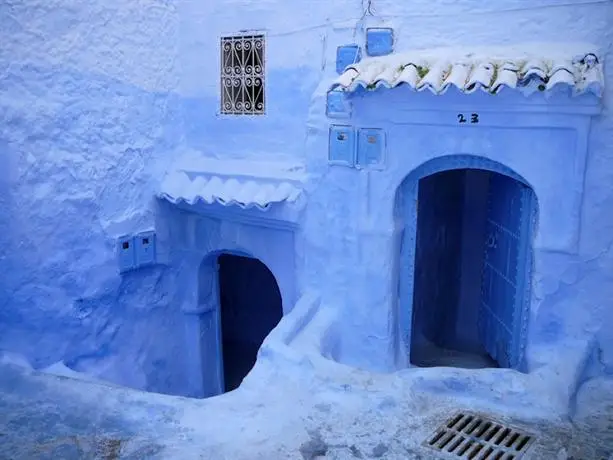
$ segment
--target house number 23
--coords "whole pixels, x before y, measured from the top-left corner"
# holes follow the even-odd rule
[[[457,114],[458,123],[463,124],[469,122],[473,124],[479,123],[479,114],[477,113],[471,113],[469,117],[462,113]]]

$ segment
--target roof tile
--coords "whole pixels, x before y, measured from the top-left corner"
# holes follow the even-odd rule
[[[225,206],[235,205],[245,209],[254,207],[263,210],[267,209],[272,203],[293,202],[297,200],[302,190],[299,184],[269,179],[257,178],[244,179],[233,177],[223,177],[215,175],[199,175],[191,179],[185,171],[176,171],[166,177],[162,184],[159,196],[175,204],[182,202],[192,205],[201,202],[209,204],[219,203]]]
[[[435,94],[444,94],[452,85],[467,94],[479,89],[491,93],[496,93],[505,88],[519,89],[527,93],[537,91],[550,90],[559,85],[565,85],[576,94],[589,92],[601,97],[604,85],[603,66],[601,61],[594,52],[575,52],[562,50],[559,46],[553,52],[547,52],[547,48],[540,48],[533,45],[525,49],[541,49],[541,54],[537,55],[532,52],[518,52],[516,47],[512,48],[477,52],[467,52],[463,50],[428,50],[396,54],[375,58],[369,58],[350,66],[335,80],[330,89],[339,89],[351,92],[361,88],[370,90],[382,87],[389,88],[405,85],[417,91],[429,90]]]

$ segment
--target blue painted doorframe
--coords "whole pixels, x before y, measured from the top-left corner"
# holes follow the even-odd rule
[[[194,397],[207,398],[225,393],[223,351],[222,322],[219,275],[219,255],[226,254],[254,258],[251,254],[242,251],[232,250],[230,251],[215,251],[205,256],[200,265],[198,273],[198,306],[193,310],[183,310],[186,315],[187,357],[187,372]]]
[[[225,389],[221,329],[221,309],[219,291],[219,273],[218,254],[213,254],[203,260],[199,272],[198,300],[200,316],[200,322],[198,346],[200,351],[201,365],[200,369],[195,371],[201,374],[203,385],[203,397],[215,396],[223,393]]]
[[[197,298],[194,305],[184,306],[182,310],[185,322],[185,343],[186,349],[185,358],[186,372],[189,388],[188,395],[197,398],[205,398],[223,393],[224,386],[223,361],[221,346],[221,320],[218,290],[218,278],[217,255],[205,257],[198,268],[197,279]]]
[[[399,203],[398,210],[402,215],[398,216],[404,223],[400,250],[399,277],[399,310],[400,332],[407,359],[406,365],[410,366],[410,357],[415,269],[415,261],[417,226],[417,204],[419,180],[424,177],[444,171],[458,169],[480,169],[502,174],[506,184],[516,184],[515,188],[510,185],[507,191],[521,190],[521,209],[516,209],[521,215],[516,232],[520,232],[517,249],[523,255],[517,259],[515,274],[517,278],[513,300],[513,308],[512,319],[508,326],[512,332],[507,350],[511,359],[499,363],[520,370],[524,359],[531,293],[532,247],[531,243],[537,214],[536,198],[532,190],[523,178],[506,166],[486,158],[470,155],[459,154],[440,157],[427,161],[411,172],[399,186],[396,197]],[[483,335],[484,345],[490,351],[487,341],[492,339]],[[507,206],[503,203],[498,205],[497,212],[501,212]]]

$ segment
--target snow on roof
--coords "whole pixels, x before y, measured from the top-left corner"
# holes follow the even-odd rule
[[[596,47],[588,44],[526,44],[522,46],[470,49],[462,48],[441,48],[400,53],[374,58],[367,58],[356,64],[351,65],[335,80],[330,89],[339,89],[351,92],[359,88],[374,89],[381,87],[392,88],[401,85],[407,85],[418,92],[427,89],[436,94],[442,94],[453,85],[464,93],[471,93],[478,89],[495,94],[505,87],[522,90],[527,93],[550,90],[559,85],[564,85],[572,89],[575,94],[590,93],[601,96],[604,85],[603,64]]]
[[[174,203],[184,202],[191,205],[201,202],[209,204],[218,203],[225,206],[235,205],[244,209],[253,208],[264,210],[274,203],[295,202],[302,192],[302,186],[305,176],[303,166],[299,164],[274,161],[258,161],[231,159],[218,159],[191,155],[187,155],[180,159],[162,183],[158,196]]]

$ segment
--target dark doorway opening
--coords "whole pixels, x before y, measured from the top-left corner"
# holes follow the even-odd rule
[[[255,364],[258,351],[267,335],[276,327],[283,315],[281,294],[274,276],[266,266],[257,259],[229,254],[223,254],[218,257],[219,277],[219,292],[221,312],[222,351],[225,393],[237,388]]]
[[[531,242],[531,215],[535,200],[534,192],[524,184],[510,177],[490,171],[471,169],[461,169],[440,172],[420,179],[418,187],[417,222],[411,344],[411,363],[416,366],[429,367],[437,366],[475,368],[500,367],[517,367],[520,353],[520,337],[526,285],[529,280],[529,250]]]

